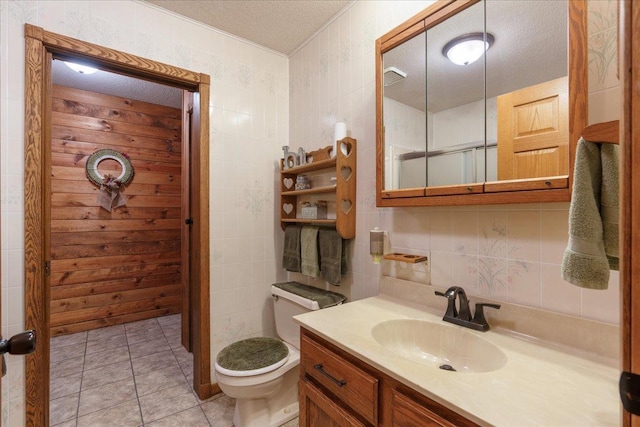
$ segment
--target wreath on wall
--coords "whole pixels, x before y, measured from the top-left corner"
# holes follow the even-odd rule
[[[126,205],[126,198],[121,193],[121,189],[132,180],[134,173],[134,168],[129,158],[126,154],[110,149],[100,149],[91,154],[87,160],[85,167],[87,177],[91,182],[100,187],[97,202],[99,206],[110,212],[114,208]],[[98,171],[98,166],[102,161],[108,159],[114,160],[121,165],[122,170],[119,176],[108,174],[104,176]]]
[[[87,176],[95,185],[102,186],[105,182],[108,183],[113,180],[117,181],[121,185],[127,185],[132,179],[134,175],[134,168],[127,154],[110,149],[100,149],[91,154],[88,159],[85,167]],[[111,175],[103,176],[98,170],[98,166],[102,161],[108,159],[114,160],[120,164],[122,168],[122,170],[119,176],[115,177]]]

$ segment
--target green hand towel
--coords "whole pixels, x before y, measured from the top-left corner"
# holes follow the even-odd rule
[[[301,248],[301,273],[314,278],[318,278],[320,275],[320,271],[318,255],[318,227],[312,226],[303,226],[300,234]]]
[[[604,289],[608,288],[609,270],[609,265],[605,251],[603,237],[603,227],[600,212],[600,200],[602,180],[602,170],[600,148],[596,143],[587,142],[582,137],[578,143],[575,164],[572,197],[569,213],[569,243],[563,258],[561,268],[563,279],[577,286],[592,289]]]
[[[283,257],[282,267],[285,269],[292,272],[301,272],[300,236],[302,227],[299,225],[288,225],[285,229],[285,235]]]
[[[601,144],[602,183],[601,190],[601,203],[600,210],[603,226],[603,237],[605,250],[611,270],[619,270],[619,149],[618,145],[612,144]]]
[[[332,285],[339,285],[341,280],[342,272],[342,268],[343,240],[335,229],[322,228],[319,231],[320,266],[322,277]]]

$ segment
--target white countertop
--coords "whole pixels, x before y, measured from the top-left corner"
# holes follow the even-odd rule
[[[620,401],[618,393],[619,370],[607,364],[572,354],[536,341],[517,338],[508,332],[497,329],[482,333],[465,328],[469,333],[476,334],[500,348],[507,357],[507,365],[495,371],[479,373],[448,372],[400,357],[376,342],[370,332],[374,325],[385,320],[410,318],[442,323],[442,313],[437,314],[427,307],[411,305],[391,297],[380,295],[374,297],[296,316],[295,320],[307,329],[415,390],[481,425],[517,427],[532,426],[558,427],[573,426],[618,426],[620,422]],[[453,328],[462,327],[445,323]]]

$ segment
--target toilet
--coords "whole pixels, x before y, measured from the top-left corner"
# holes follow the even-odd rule
[[[233,421],[235,427],[276,427],[298,416],[298,387],[300,352],[300,342],[299,325],[293,320],[293,316],[307,312],[342,304],[347,297],[338,293],[327,291],[295,282],[273,284],[271,290],[274,307],[276,331],[279,338],[263,337],[250,338],[233,343],[220,351],[216,359],[215,372],[218,384],[224,393],[236,399]]]

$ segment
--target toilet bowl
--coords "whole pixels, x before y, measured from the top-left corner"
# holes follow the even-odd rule
[[[299,374],[298,368],[300,357],[299,351],[289,345],[289,353],[287,361],[281,366],[271,371],[256,375],[246,376],[232,376],[221,373],[220,367],[216,362],[216,376],[219,384],[224,393],[236,399],[236,405],[233,418],[234,426],[248,427],[253,426],[278,426],[298,416],[297,385]]]
[[[346,299],[343,295],[293,282],[272,285],[272,293],[278,338],[270,338],[260,337],[241,340],[226,347],[218,353],[215,365],[215,373],[218,384],[224,393],[236,399],[233,421],[235,427],[277,427],[298,416],[298,386],[300,353],[299,352],[299,327],[293,319],[294,315],[342,303]]]

